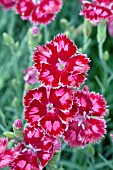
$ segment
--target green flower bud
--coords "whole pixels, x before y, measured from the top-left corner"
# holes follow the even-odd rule
[[[12,79],[11,83],[14,88],[17,88],[18,86],[18,81],[16,79]]]
[[[17,97],[14,97],[12,103],[13,106],[16,107],[19,105],[19,101]]]
[[[85,43],[88,39],[90,35],[92,30],[92,26],[90,22],[87,20],[86,21],[85,19],[84,24],[83,30],[84,38]]]
[[[106,20],[103,20],[99,22],[97,29],[97,40],[99,44],[103,44],[105,42],[106,36],[106,31],[107,27]]]
[[[19,45],[19,41],[18,41],[14,44],[14,48],[15,50],[18,49]]]
[[[95,150],[93,146],[91,145],[88,146],[88,151],[89,155],[94,156],[95,152]]]
[[[28,44],[28,46],[31,50],[35,49],[33,48],[36,47],[38,43],[42,40],[42,36],[41,32],[38,34],[34,36],[32,32],[32,31],[31,27],[28,31],[28,42],[27,40]]]
[[[15,43],[14,42],[13,38],[6,33],[3,33],[3,37],[5,42],[7,46],[11,46]]]
[[[104,53],[104,60],[108,61],[109,59],[109,53],[110,52],[106,51]]]
[[[70,25],[67,19],[63,18],[61,19],[60,20],[60,24],[62,28],[66,28]]]

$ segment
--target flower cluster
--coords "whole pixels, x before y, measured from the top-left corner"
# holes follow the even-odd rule
[[[6,9],[13,8],[15,8],[16,13],[20,14],[20,15],[22,19],[26,19],[35,24],[45,24],[45,25],[49,23],[54,19],[56,15],[60,10],[62,6],[62,0],[0,0],[0,4]]]
[[[86,78],[87,72],[90,69],[89,64],[89,60],[85,54],[79,53],[76,45],[64,34],[60,35],[59,33],[52,41],[47,43],[46,45],[38,46],[35,51],[33,55],[34,61],[34,66],[37,71],[37,76],[42,84],[39,88],[32,89],[27,92],[24,97],[24,117],[27,122],[27,126],[23,129],[22,123],[17,119],[13,127],[15,135],[15,139],[17,139],[18,143],[15,148],[15,152],[18,153],[8,164],[11,170],[26,170],[30,169],[37,170],[42,170],[53,156],[55,152],[60,150],[61,146],[60,137],[62,137],[66,143],[67,142],[70,147],[83,147],[87,144],[92,143],[98,141],[103,138],[106,131],[106,123],[104,117],[106,114],[106,102],[104,98],[97,93],[93,92],[90,93],[87,86],[84,86],[83,90],[79,89],[81,84],[83,84]]]

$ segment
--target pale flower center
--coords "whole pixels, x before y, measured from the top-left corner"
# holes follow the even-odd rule
[[[84,123],[86,119],[90,119],[90,118],[84,110],[83,115],[84,116],[78,116],[77,119],[79,120],[78,125],[78,127],[82,126],[82,129],[85,130],[85,126]]]
[[[35,4],[40,4],[40,0],[33,0],[31,1]]]
[[[59,59],[57,60],[59,61],[56,65],[61,72],[65,67],[66,63],[67,62],[62,61]]]
[[[54,112],[53,104],[52,103],[48,103],[46,107],[47,107],[47,112],[55,113]]]

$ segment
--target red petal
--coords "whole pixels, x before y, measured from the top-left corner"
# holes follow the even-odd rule
[[[64,124],[63,123],[58,116],[58,115],[57,111],[58,112],[55,108],[54,113],[47,113],[47,115],[43,117],[40,121],[40,124],[42,127],[47,133],[48,134],[52,136],[57,136],[62,134],[66,128],[66,125]]]
[[[24,97],[24,106],[29,106],[30,102],[35,99],[40,101],[40,102],[44,104],[44,103],[47,104],[47,97],[46,88],[44,87],[39,87],[41,88],[30,90],[28,91]]]
[[[77,53],[77,49],[78,50],[76,46],[75,46],[73,41],[69,40],[71,39],[69,38],[64,34],[60,35],[60,34],[56,36],[53,41],[55,46],[56,46],[58,55],[58,58],[62,61],[66,61],[76,53]]]
[[[53,89],[51,88],[49,99],[50,103],[53,103],[54,107],[65,111],[65,110],[69,110],[69,109],[72,105],[72,98],[71,94],[72,96],[71,90],[66,87],[62,88],[62,87],[58,89]]]
[[[25,113],[24,111],[25,117],[25,119],[29,121],[27,122],[30,122],[32,124],[36,122],[47,113],[46,105],[41,104],[38,100],[34,99],[30,104],[29,107],[25,108]]]
[[[17,13],[20,14],[23,19],[28,19],[30,16],[32,11],[35,6],[32,2],[33,1],[25,0],[21,0],[17,3],[16,7]]]
[[[57,87],[59,82],[60,74],[60,72],[57,68],[57,66],[55,66],[47,64],[42,64],[42,70],[40,72],[39,79],[45,86],[49,85],[53,87]]]
[[[37,155],[39,159],[42,166],[42,167],[46,166],[46,165],[52,157],[53,155],[53,149],[52,149],[48,152],[39,152]]]
[[[106,102],[104,98],[100,95],[97,93],[97,94],[93,92],[92,93],[91,92],[89,96],[93,106],[92,107],[92,111],[93,111],[92,115],[95,116],[105,116],[106,110]]]
[[[4,153],[8,144],[8,138],[3,138],[5,139],[0,138],[0,155],[1,157]]]
[[[9,149],[7,150],[6,150],[2,156],[0,158],[0,169],[4,167],[5,166],[9,165],[10,162],[14,160],[13,159],[16,157],[16,151],[15,153],[14,149]]]

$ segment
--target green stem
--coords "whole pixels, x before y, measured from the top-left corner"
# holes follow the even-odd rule
[[[100,43],[98,45],[99,56],[101,63],[101,64],[103,68],[104,74],[103,78],[104,77],[103,83],[105,88],[106,88],[107,80],[109,72],[110,71],[106,64],[106,63],[104,59],[103,49],[103,45],[104,44]]]
[[[46,44],[49,39],[49,34],[47,26],[45,26],[44,29],[44,43]]]

